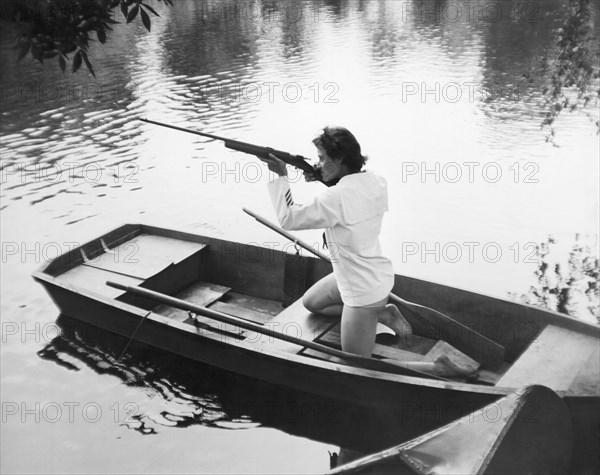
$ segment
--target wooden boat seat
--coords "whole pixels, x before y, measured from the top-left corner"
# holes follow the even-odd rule
[[[585,384],[597,371],[587,366],[598,352],[598,339],[593,336],[587,335],[554,325],[547,325],[517,360],[497,382],[495,386],[520,388],[525,385],[540,384],[548,387],[556,391],[567,391],[571,388],[582,391]],[[597,385],[598,376],[595,376],[596,380],[591,386]]]
[[[125,293],[121,290],[113,288],[106,285],[106,280],[114,280],[129,286],[136,286],[142,283],[142,279],[136,277],[115,273],[110,271],[83,265],[79,265],[61,274],[61,280],[69,284],[89,290],[106,297],[111,298],[117,298]]]
[[[221,285],[202,281],[198,281],[188,287],[175,295],[175,297],[200,306],[207,306],[220,298],[231,289]],[[188,312],[168,305],[160,304],[151,309],[153,312],[173,319],[180,322],[186,321],[189,317]],[[216,321],[198,315],[198,320],[207,320],[212,322]]]
[[[105,253],[83,263],[84,266],[98,269],[143,280],[150,278],[171,265],[175,265],[204,248],[205,244],[186,241],[160,236],[145,234],[141,234],[124,243],[112,249],[105,249]]]
[[[166,292],[173,291],[172,285],[197,280],[199,271],[199,254],[207,245],[154,235],[141,234],[111,249],[107,249],[99,255],[91,259],[82,252],[83,263],[71,268],[60,274],[61,280],[94,292],[102,296],[113,298],[146,308],[152,308],[154,303],[128,295],[123,291],[106,285],[107,280],[116,281],[125,285],[134,286],[141,285]],[[178,277],[177,281],[171,277],[171,272],[176,272]]]

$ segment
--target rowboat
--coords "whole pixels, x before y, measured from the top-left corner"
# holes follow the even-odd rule
[[[343,475],[372,473],[383,474],[388,473],[412,475],[453,474],[467,475],[486,474],[519,474],[538,473],[563,475],[568,472],[572,448],[572,422],[567,407],[557,394],[546,386],[534,385],[526,387],[445,426],[393,447],[344,464],[330,471],[326,475]]]
[[[311,314],[303,306],[300,298],[309,286],[332,271],[331,263],[305,255],[146,225],[126,224],[73,249],[42,265],[32,276],[42,284],[63,314],[128,338],[229,371],[333,399],[385,411],[400,424],[420,423],[433,429],[506,396],[525,385],[538,384],[554,389],[568,406],[575,430],[574,461],[583,461],[577,451],[587,454],[597,451],[592,433],[600,423],[599,328],[562,314],[397,274],[393,291],[404,315],[413,327],[414,335],[401,340],[380,334],[372,359],[346,358],[339,349],[339,318]],[[407,361],[433,361],[447,346],[480,367],[478,379],[443,378],[407,371],[401,364]],[[152,296],[139,294],[139,289],[168,298],[159,302]],[[452,317],[436,321],[431,317],[440,314]]]

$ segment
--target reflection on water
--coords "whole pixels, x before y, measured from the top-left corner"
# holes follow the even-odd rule
[[[268,425],[290,433],[334,444],[342,444],[362,453],[383,448],[390,441],[420,433],[425,428],[415,427],[401,427],[395,422],[390,421],[391,414],[376,414],[363,409],[266,383],[220,370],[135,342],[121,360],[117,359],[128,339],[86,324],[62,314],[56,323],[61,333],[37,353],[39,357],[72,371],[79,371],[84,366],[98,374],[116,377],[125,385],[135,389],[146,395],[148,402],[144,404],[129,403],[125,409],[127,415],[121,424],[143,434],[156,434],[168,427],[188,427],[196,424],[223,429],[248,429]]]
[[[574,245],[568,256],[567,262],[562,262],[561,256],[552,252],[557,240],[550,236],[547,241],[540,244],[538,268],[535,273],[538,283],[530,288],[529,292],[520,296],[512,295],[513,298],[517,298],[526,303],[584,319],[588,321],[595,319],[600,325],[599,290],[599,265],[598,258],[593,253],[592,248],[598,246],[581,243],[581,236],[576,236]]]
[[[196,373],[194,392],[198,392],[204,396],[198,397],[188,393],[186,388],[177,383],[179,371],[168,356],[161,355],[161,363],[141,360],[128,355],[118,361],[119,347],[126,344],[126,340],[92,327],[79,325],[67,317],[60,317],[57,323],[62,333],[37,353],[41,358],[51,361],[70,370],[78,371],[82,363],[99,374],[114,376],[122,380],[125,385],[136,388],[149,396],[149,400],[158,402],[141,408],[132,403],[126,409],[128,414],[123,423],[129,428],[145,434],[156,434],[156,426],[173,426],[184,427],[197,423],[218,427],[240,428],[253,426],[246,416],[235,418],[227,417],[220,406],[217,396],[211,394],[214,383],[204,378],[201,372]]]

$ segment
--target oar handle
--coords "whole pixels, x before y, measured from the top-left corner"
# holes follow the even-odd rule
[[[259,333],[320,352],[352,362],[364,368],[374,370],[425,378],[444,379],[440,377],[409,368],[400,362],[392,362],[377,360],[339,350],[311,341],[291,336],[240,318],[225,314],[221,312],[201,306],[158,292],[146,288],[128,286],[117,282],[107,281],[105,285],[142,296],[173,307],[208,317],[212,319],[237,326],[241,328]]]
[[[262,224],[297,244],[314,255],[330,263],[330,259],[325,255],[319,251],[314,249],[312,246],[279,227],[273,224],[269,221],[261,216],[246,208],[242,208],[244,212],[253,217]]]

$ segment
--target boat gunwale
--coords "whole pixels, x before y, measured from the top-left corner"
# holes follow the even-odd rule
[[[551,324],[592,335],[600,339],[600,326],[588,322],[568,314],[564,314],[553,310],[535,306],[530,304],[518,302],[506,298],[449,285],[431,280],[427,280],[406,274],[395,274],[395,277],[406,278],[411,280],[459,291],[469,295],[475,295],[486,299],[498,301],[517,307],[522,307],[535,312],[539,312],[555,319]],[[573,324],[577,327],[581,326],[581,328],[573,328],[568,325],[561,325],[561,323]],[[470,325],[462,323],[466,326]]]
[[[126,238],[130,239],[142,234],[145,225],[141,224],[135,224],[125,223],[108,231],[100,236],[90,239],[83,243],[41,264],[32,274],[34,276],[42,273],[51,276],[59,275],[79,265],[86,263],[80,250],[98,243],[112,234],[117,234],[118,237],[105,244],[107,245],[119,242]],[[68,265],[58,268],[56,274],[49,271],[52,266],[61,260],[69,256],[74,256],[74,258],[67,261]],[[93,260],[104,252],[104,248],[102,251],[96,255],[85,256],[90,260]],[[124,231],[130,231],[125,234]]]

